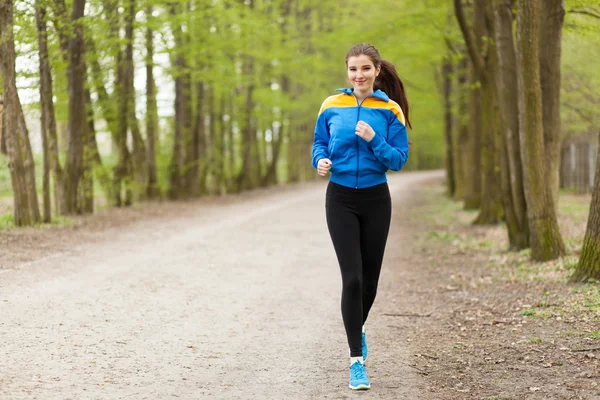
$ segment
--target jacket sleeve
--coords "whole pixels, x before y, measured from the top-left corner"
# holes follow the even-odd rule
[[[399,115],[392,113],[388,127],[387,142],[382,132],[375,135],[369,143],[376,157],[389,169],[396,171],[401,170],[408,158],[408,150],[409,152],[407,131],[403,122],[404,118],[399,109]]]
[[[323,158],[329,158],[329,154],[328,150],[330,137],[329,130],[326,117],[326,112],[322,106],[316,122],[314,133],[314,138],[312,150],[312,164],[313,168],[317,168],[318,161]]]

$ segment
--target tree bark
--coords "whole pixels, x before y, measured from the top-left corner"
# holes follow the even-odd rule
[[[174,58],[175,76],[175,105],[174,132],[172,156],[169,167],[169,198],[175,200],[183,198],[185,194],[185,185],[184,181],[185,175],[185,155],[184,142],[186,135],[185,131],[186,111],[187,109],[185,89],[187,85],[185,81],[187,67],[183,47],[183,26],[174,24],[173,29],[176,48]],[[176,15],[179,11],[175,3],[171,7],[171,15]]]
[[[520,250],[529,247],[529,232],[526,208],[526,202],[523,187],[523,173],[519,145],[519,124],[518,93],[516,63],[512,29],[513,17],[511,0],[494,0],[494,37],[498,59],[498,69],[496,76],[497,95],[501,121],[500,126],[502,138],[502,165],[501,170],[502,196],[509,240],[510,250]]]
[[[65,172],[66,183],[65,187],[66,213],[70,214],[79,213],[78,195],[79,183],[82,175],[83,161],[83,152],[86,123],[85,94],[84,46],[83,27],[81,20],[84,14],[85,0],[74,0],[71,18],[73,26],[73,32],[69,41],[69,68],[68,72],[69,92],[68,146],[68,151]]]
[[[0,0],[0,51],[0,74],[3,80],[4,94],[5,118],[3,122],[5,126],[5,136],[13,194],[14,223],[18,226],[32,225],[40,222],[41,218],[39,208],[35,182],[35,167],[28,134],[20,101],[17,90],[15,64],[16,56],[13,29],[13,0]]]
[[[446,176],[448,192],[448,196],[453,197],[456,191],[455,169],[454,154],[455,154],[453,136],[453,125],[454,127],[452,108],[452,83],[453,65],[448,55],[442,62],[442,70],[443,88],[442,92],[444,112],[444,126],[446,150],[445,162],[446,168]]]
[[[519,130],[524,177],[524,185],[530,231],[530,237],[532,252],[532,259],[536,261],[544,261],[556,258],[566,254],[562,238],[559,231],[550,187],[546,183],[545,174],[547,170],[544,164],[545,158],[543,129],[539,55],[540,41],[539,33],[540,15],[539,0],[517,0],[517,47],[519,102]]]
[[[150,199],[155,199],[161,196],[157,178],[156,151],[158,116],[157,97],[157,93],[153,70],[154,62],[153,63],[154,53],[154,34],[152,28],[148,27],[146,34],[146,48],[147,52],[146,59],[146,121],[147,151],[146,155],[147,161],[147,173],[146,196]],[[146,11],[147,18],[152,18],[153,8],[150,4]]]
[[[482,45],[482,38],[485,33],[485,0],[475,0],[472,21],[472,29],[467,25],[461,0],[454,0],[455,14],[463,35],[471,61],[471,67],[469,71],[469,81],[471,89],[469,99],[468,113],[469,117],[469,139],[465,148],[465,154],[463,158],[465,173],[467,170],[464,188],[464,209],[478,209],[481,205],[482,184],[481,165],[482,108],[481,80],[485,66],[485,60],[481,53]]]
[[[571,280],[577,282],[584,282],[593,279],[600,280],[600,145],[598,145],[597,158],[592,198],[589,215],[580,258]],[[599,131],[599,139],[600,137],[600,129]]]
[[[38,32],[38,43],[40,63],[40,97],[41,119],[42,123],[41,127],[44,156],[44,222],[50,222],[50,182],[48,170],[50,170],[54,179],[54,193],[55,213],[61,215],[65,212],[64,185],[63,173],[58,156],[58,141],[56,131],[56,117],[54,111],[54,106],[52,82],[52,78],[48,53],[48,33],[46,25],[46,9],[42,4],[40,0],[36,0],[35,10]]]
[[[455,190],[454,199],[460,201],[464,200],[464,192],[465,180],[468,179],[466,171],[470,171],[465,164],[464,159],[465,157],[464,150],[467,146],[469,138],[468,124],[466,119],[468,110],[467,106],[468,90],[466,86],[467,80],[467,73],[469,61],[465,54],[458,65],[457,77],[456,81],[455,100],[458,104],[456,118],[454,118],[455,127],[454,132],[455,136],[453,149]]]
[[[501,198],[500,175],[501,162],[500,155],[501,139],[499,125],[499,112],[498,108],[495,78],[498,68],[498,60],[494,42],[489,40],[485,57],[485,68],[480,74],[482,109],[481,147],[480,151],[481,163],[481,197],[480,212],[474,223],[479,224],[497,224],[503,219],[503,211]],[[485,35],[493,37],[493,21],[491,3],[486,3],[484,7],[485,25]]]
[[[0,154],[2,154],[6,155],[7,153],[5,135],[5,125],[3,124],[4,114],[4,102],[3,95],[0,94]]]
[[[558,205],[561,134],[560,104],[561,70],[560,62],[561,58],[562,29],[565,15],[564,0],[545,0],[540,3],[541,7],[541,14],[540,39],[543,44],[540,48],[540,67],[542,98],[545,151],[545,162],[547,183],[550,187],[556,214]]]

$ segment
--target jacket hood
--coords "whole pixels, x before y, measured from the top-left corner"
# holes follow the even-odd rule
[[[387,102],[390,100],[386,93],[379,89],[375,91],[374,92],[370,97],[375,97],[384,101]],[[339,88],[335,91],[340,91],[346,94],[353,95],[354,89],[355,88]]]

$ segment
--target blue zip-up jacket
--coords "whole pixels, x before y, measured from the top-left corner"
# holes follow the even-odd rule
[[[382,91],[378,90],[359,103],[351,88],[337,89],[343,93],[328,97],[322,104],[316,123],[312,153],[312,166],[316,169],[319,159],[326,158],[332,161],[330,181],[351,188],[365,188],[387,182],[386,173],[389,169],[397,171],[403,167],[408,158],[408,140],[404,116],[401,108]],[[361,119],[373,128],[375,135],[369,142],[356,135],[356,125]]]

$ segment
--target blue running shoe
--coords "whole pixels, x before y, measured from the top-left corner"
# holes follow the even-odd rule
[[[364,331],[362,334],[362,351],[363,361],[366,361],[368,353],[368,349],[366,339],[366,335]]]
[[[359,361],[355,361],[350,367],[350,377],[349,388],[355,390],[365,390],[370,389],[371,385],[366,372],[366,366]]]

